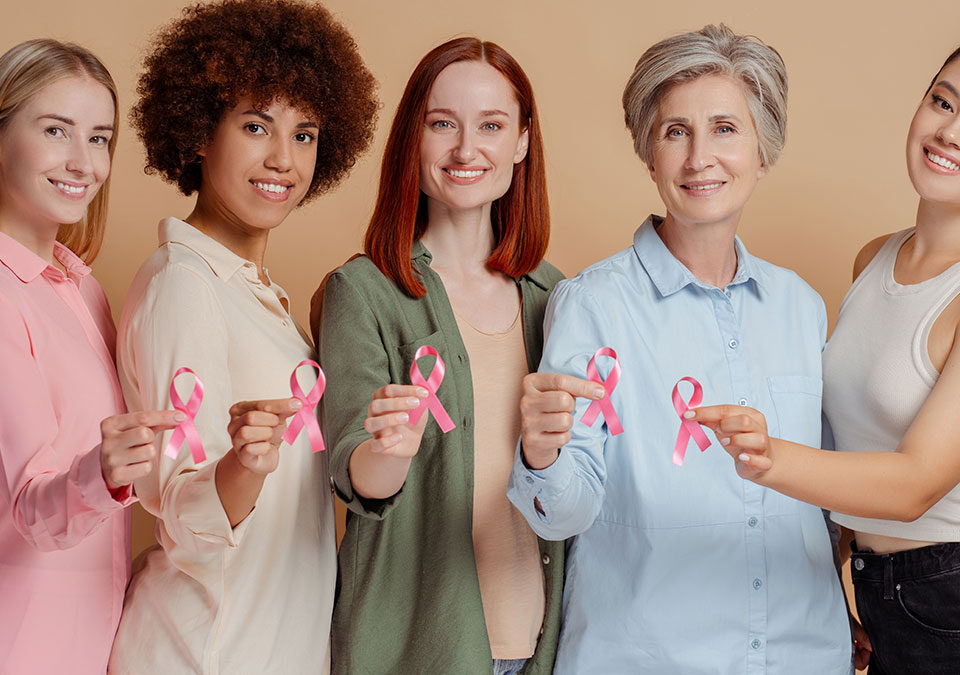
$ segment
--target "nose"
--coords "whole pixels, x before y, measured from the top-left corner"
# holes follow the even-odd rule
[[[79,137],[70,142],[69,151],[66,163],[66,170],[74,174],[81,175],[88,175],[93,172],[93,158],[91,152],[91,147],[85,138]]]
[[[292,168],[293,162],[292,141],[281,137],[277,134],[274,138],[269,151],[264,161],[266,167],[279,172],[287,172]]]
[[[457,145],[454,150],[454,156],[455,160],[461,163],[466,164],[473,160],[476,156],[476,147],[474,137],[468,132],[460,132]]]
[[[938,130],[937,137],[942,143],[951,145],[960,148],[960,115],[956,115],[950,120],[941,126]]]
[[[701,171],[713,166],[716,160],[715,156],[709,136],[704,134],[692,134],[688,148],[689,150],[686,164],[689,169],[695,171]]]

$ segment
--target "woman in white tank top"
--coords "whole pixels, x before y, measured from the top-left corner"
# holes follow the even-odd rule
[[[837,452],[828,452],[768,437],[762,414],[736,405],[705,407],[687,415],[712,428],[735,460],[740,476],[832,511],[831,518],[853,535],[853,573],[858,611],[869,639],[858,639],[858,667],[870,660],[870,675],[893,673],[957,673],[960,657],[960,435],[955,425],[960,416],[960,51],[952,52],[929,86],[909,128],[906,151],[909,176],[920,198],[915,227],[876,239],[863,247],[854,264],[854,282],[841,306],[838,324],[824,352],[824,412],[834,433]]]

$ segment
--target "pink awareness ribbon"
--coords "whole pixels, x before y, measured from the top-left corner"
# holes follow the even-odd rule
[[[615,351],[608,347],[602,347],[594,353],[587,366],[587,379],[601,384],[605,391],[604,397],[599,400],[592,401],[581,418],[581,422],[589,426],[594,424],[599,414],[603,414],[606,424],[612,435],[618,435],[624,431],[611,401],[611,396],[619,381],[621,374],[621,368]],[[596,367],[596,360],[598,356],[608,356],[614,359],[614,364],[606,380],[602,379]]]
[[[697,421],[684,418],[683,414],[689,409],[698,407],[702,401],[703,393],[701,384],[692,377],[682,377],[674,387],[672,393],[672,399],[674,407],[681,420],[681,424],[675,444],[672,461],[675,465],[682,466],[689,439],[692,437],[702,452],[710,446],[711,442]],[[693,384],[694,390],[689,402],[685,402],[679,392],[679,384],[684,381]]]
[[[295,368],[291,375],[290,384],[292,395],[302,403],[302,407],[292,419],[282,439],[285,443],[292,444],[302,429],[306,427],[312,450],[315,453],[325,449],[322,433],[317,420],[315,409],[323,394],[326,382],[324,374],[319,364],[312,360],[308,359],[300,362]],[[318,380],[308,394],[304,395],[297,379],[297,372],[300,367],[309,364],[318,370]]]
[[[415,385],[425,387],[430,393],[425,401],[421,401],[420,405],[409,413],[409,424],[416,425],[428,407],[444,434],[455,428],[455,424],[449,416],[438,398],[436,393],[444,377],[445,371],[444,362],[434,347],[427,345],[423,345],[416,350],[410,370],[411,382]],[[422,356],[431,355],[437,358],[429,377],[425,379],[418,367],[417,362]]]
[[[178,457],[182,444],[186,440],[195,465],[205,461],[206,457],[201,439],[194,423],[194,419],[202,402],[204,391],[203,383],[193,370],[186,367],[182,367],[177,370],[172,378],[169,391],[172,404],[175,409],[184,413],[186,417],[185,421],[176,427],[168,441],[164,453],[168,457],[175,459]],[[174,384],[177,377],[184,372],[190,372],[195,378],[194,388],[187,403],[183,403],[176,390]]]

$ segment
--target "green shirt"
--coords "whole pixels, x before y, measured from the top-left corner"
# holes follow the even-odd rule
[[[430,266],[431,255],[419,241],[412,248],[412,264],[421,275],[427,292],[423,298],[413,299],[380,272],[367,257],[356,258],[332,273],[326,280],[317,346],[328,383],[323,398],[322,414],[335,491],[348,507],[346,532],[341,545],[338,590],[332,629],[333,672],[338,673],[424,673],[491,674],[492,661],[476,569],[472,537],[474,446],[473,387],[469,361],[444,286]],[[373,391],[389,383],[410,384],[409,372],[415,350],[425,344],[435,347],[447,368],[437,395],[457,427],[444,435],[431,417],[401,492],[387,500],[370,500],[354,495],[348,471],[350,457],[359,444],[371,437],[363,427]],[[524,673],[546,674],[552,671],[559,629],[563,579],[563,542],[539,541],[546,587],[546,610],[540,642]],[[523,326],[529,370],[537,369],[542,351],[542,320],[548,296],[563,274],[544,261],[534,272],[516,280],[522,295]],[[417,363],[426,378],[431,373],[434,358],[426,356]]]

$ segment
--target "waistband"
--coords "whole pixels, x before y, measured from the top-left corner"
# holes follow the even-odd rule
[[[851,558],[851,573],[856,582],[883,582],[885,589],[898,582],[917,580],[960,569],[960,542],[943,543],[887,554],[877,554],[868,549],[859,550],[853,541],[851,548],[853,552]]]

